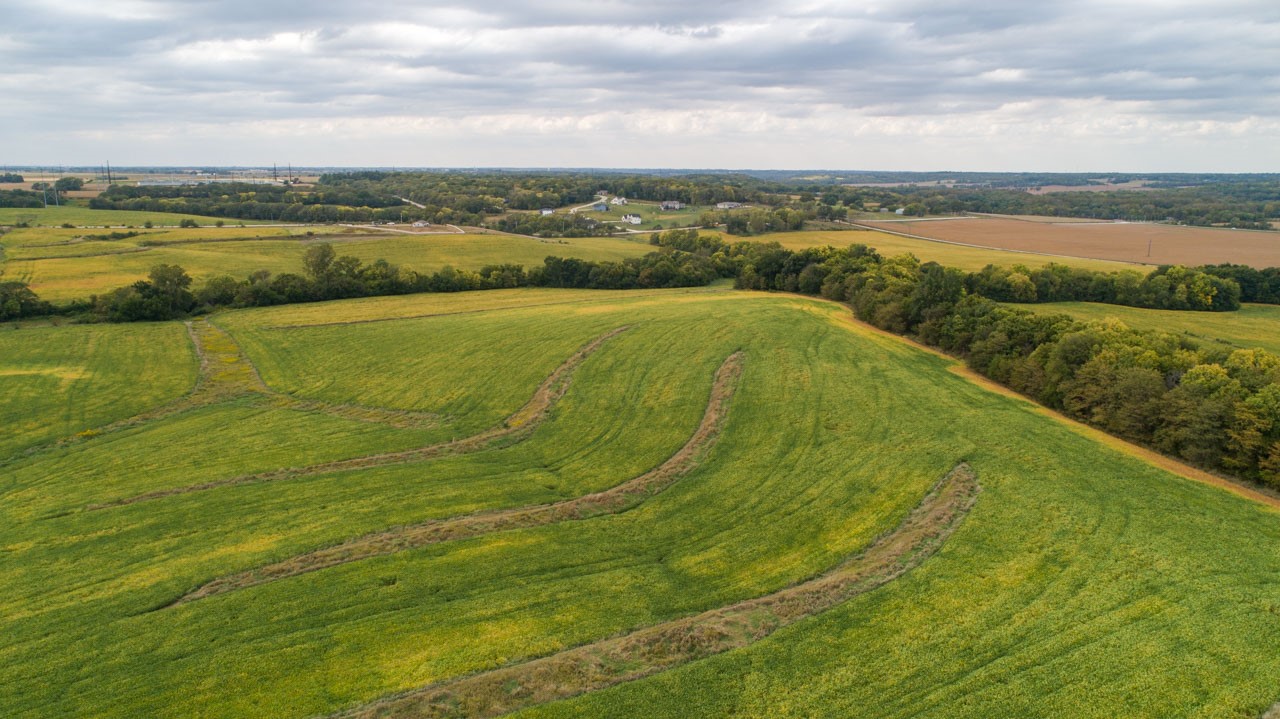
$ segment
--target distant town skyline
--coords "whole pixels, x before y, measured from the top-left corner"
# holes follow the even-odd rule
[[[766,0],[628,4],[566,0],[529,4],[499,0],[478,8],[459,3],[425,2],[362,6],[349,3],[143,0],[68,0],[55,4],[10,0],[0,32],[0,98],[0,163],[12,166],[259,166],[289,162],[296,166],[789,169],[1009,171],[1274,172],[1280,168],[1280,5],[1269,2],[990,2],[977,5],[950,0],[788,3]]]

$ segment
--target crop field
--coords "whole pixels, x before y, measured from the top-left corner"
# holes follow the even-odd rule
[[[22,328],[0,332],[0,413],[21,432],[0,446],[0,715],[8,717],[325,717],[329,716],[796,717],[1256,717],[1280,698],[1280,511],[1153,466],[1125,449],[967,379],[947,360],[852,321],[846,308],[813,299],[716,288],[620,292],[530,289],[382,298],[232,311],[184,323]]]
[[[122,227],[131,226],[140,227],[149,220],[159,227],[171,226],[176,227],[183,219],[190,219],[202,225],[214,225],[219,219],[227,225],[247,225],[264,224],[258,221],[229,219],[171,213],[113,210],[97,210],[76,206],[63,206],[33,209],[21,208],[0,208],[0,225],[10,225],[24,222],[32,226],[57,227],[67,223],[80,227]]]
[[[1051,223],[982,217],[950,220],[867,222],[868,226],[891,230],[930,239],[966,243],[983,247],[1137,263],[1197,265],[1223,263],[1247,264],[1257,267],[1280,266],[1280,234],[1267,231],[1254,231],[1139,223]]]
[[[0,458],[8,458],[26,447],[92,430],[177,399],[192,389],[196,380],[196,364],[185,329],[178,323],[132,325],[90,325],[0,330],[0,421],[6,430],[0,436]]]
[[[1229,348],[1261,348],[1280,355],[1280,307],[1272,305],[1244,304],[1239,311],[1212,313],[1146,309],[1095,303],[1066,302],[1022,305],[1015,305],[1042,314],[1067,314],[1082,320],[1102,320],[1114,318],[1135,329],[1159,331],[1184,334],[1198,340],[1217,343]]]
[[[463,269],[477,269],[490,264],[511,263],[539,266],[549,254],[595,260],[613,260],[642,255],[654,249],[645,243],[615,238],[590,238],[543,240],[515,235],[487,234],[416,235],[363,231],[331,226],[285,227],[208,228],[140,231],[140,236],[118,240],[84,240],[85,231],[43,228],[16,229],[0,237],[4,251],[0,277],[26,281],[44,300],[61,301],[86,298],[143,279],[154,264],[180,264],[194,279],[197,287],[211,276],[227,274],[240,279],[254,271],[301,272],[303,255],[312,242],[332,242],[339,255],[352,255],[366,262],[382,259],[419,272],[433,272],[447,266]]]
[[[994,249],[965,246],[905,237],[874,231],[851,230],[847,231],[810,231],[769,234],[743,238],[752,241],[769,242],[776,241],[788,249],[797,250],[819,246],[846,247],[851,244],[864,244],[874,248],[886,257],[909,253],[926,262],[931,261],[969,271],[977,271],[990,264],[1005,266],[1020,264],[1030,267],[1039,267],[1051,262],[1100,271],[1116,271],[1126,269],[1151,269],[1131,263],[1068,257],[1055,257]],[[740,238],[725,236],[726,241],[734,241]]]

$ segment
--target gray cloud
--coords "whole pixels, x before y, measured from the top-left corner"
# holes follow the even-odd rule
[[[368,164],[504,164],[518,138],[540,137],[541,149],[522,150],[543,165],[673,165],[659,150],[650,162],[617,154],[644,138],[697,165],[752,165],[751,158],[788,148],[799,165],[825,156],[827,165],[867,166],[867,157],[938,158],[933,167],[954,166],[955,142],[1023,144],[1026,168],[1056,162],[1054,152],[1034,148],[1070,139],[1114,151],[1150,143],[1153,136],[1206,148],[1203,159],[1246,170],[1279,159],[1274,141],[1280,129],[1280,6],[1270,2],[1059,2],[932,0],[674,2],[627,3],[583,0],[406,3],[363,5],[347,2],[232,0],[65,0],[56,4],[12,0],[0,33],[0,92],[8,107],[0,116],[0,137],[25,140],[0,144],[0,160],[13,163],[125,155],[172,162],[246,162],[239,148],[256,147],[319,155],[305,161],[322,165],[365,152]],[[414,139],[445,142],[472,162],[437,162],[429,151],[398,159]],[[883,152],[888,139],[917,148],[898,155]]]

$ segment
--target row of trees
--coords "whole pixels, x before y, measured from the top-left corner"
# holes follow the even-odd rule
[[[1178,335],[1133,330],[1117,322],[1082,322],[1065,315],[1044,316],[1004,305],[969,291],[969,274],[933,263],[922,264],[910,256],[887,258],[857,244],[849,249],[793,252],[778,247],[741,269],[738,286],[786,288],[848,303],[861,319],[893,332],[910,335],[962,358],[975,370],[1068,415],[1195,464],[1280,487],[1280,356],[1256,349],[1231,351],[1202,346]]]
[[[528,286],[616,289],[696,286],[731,275],[739,288],[794,291],[848,303],[861,319],[961,356],[977,371],[1047,405],[1110,432],[1197,464],[1280,487],[1280,357],[1261,350],[1230,350],[1202,346],[1182,336],[1133,330],[1117,322],[1084,322],[1065,315],[1039,315],[1000,303],[998,295],[1016,284],[1053,300],[1077,291],[1096,292],[1099,278],[1110,275],[1054,267],[1032,272],[986,269],[976,274],[921,261],[909,255],[886,258],[864,245],[788,250],[775,243],[725,242],[692,229],[666,232],[652,237],[658,251],[616,263],[552,257],[530,271],[519,265],[494,265],[474,272],[448,268],[426,276],[380,261],[366,265],[354,257],[340,257],[328,243],[312,246],[305,255],[302,274],[255,272],[246,278],[216,277],[194,292],[187,273],[175,265],[156,265],[147,279],[93,299],[93,310],[103,319],[113,321],[159,320],[224,306],[252,306],[410,292],[442,292]],[[1241,293],[1234,278],[1174,267],[1163,268],[1140,280],[1137,291],[1165,297],[1194,292],[1205,276]],[[10,319],[48,310],[22,283],[0,283],[0,317]]]
[[[192,279],[179,265],[158,265],[152,268],[147,279],[90,299],[90,306],[99,319],[116,322],[168,320],[223,307],[247,307],[426,292],[450,292],[535,286],[593,289],[664,288],[706,285],[719,274],[706,257],[668,250],[615,262],[598,262],[548,256],[542,266],[527,270],[521,265],[507,264],[487,266],[475,271],[447,268],[425,275],[380,260],[367,264],[352,256],[338,256],[330,243],[311,246],[304,255],[303,272],[274,274],[261,269],[240,280],[227,275],[210,278],[200,289],[192,291]]]

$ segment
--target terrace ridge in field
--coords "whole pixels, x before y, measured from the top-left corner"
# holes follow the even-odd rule
[[[900,577],[934,554],[962,521],[976,501],[980,489],[973,468],[962,462],[939,480],[899,526],[875,539],[865,550],[825,574],[777,592],[570,649],[538,659],[419,688],[328,716],[334,719],[360,719],[412,717],[491,717],[613,686],[754,643],[781,628],[827,610]]]
[[[728,412],[728,406],[736,390],[744,358],[739,350],[727,357],[717,370],[702,420],[686,443],[663,463],[647,472],[606,490],[559,502],[491,511],[409,525],[367,535],[254,569],[212,580],[168,605],[174,606],[209,597],[347,563],[408,550],[437,543],[458,540],[496,532],[507,531],[624,512],[664,490],[696,468],[715,444]]]
[[[442,456],[468,453],[524,440],[546,418],[558,400],[567,392],[574,372],[580,364],[610,339],[630,327],[623,326],[600,335],[579,349],[547,377],[527,402],[498,425],[471,436],[408,450],[326,462],[300,467],[286,468],[216,480],[197,484],[158,490],[111,501],[87,506],[85,511],[94,511],[229,486],[280,480],[433,459]]]

